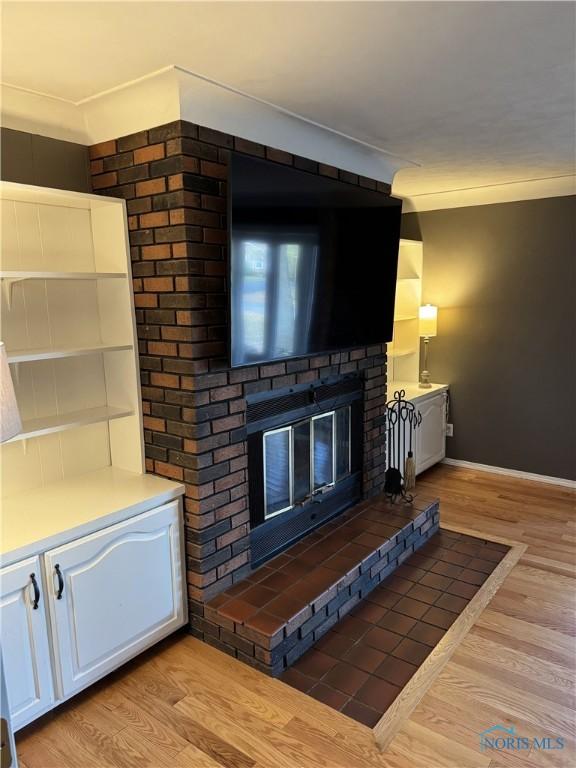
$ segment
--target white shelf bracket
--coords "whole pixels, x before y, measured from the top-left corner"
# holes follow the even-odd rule
[[[12,366],[12,374],[14,382],[17,386],[19,385],[20,381],[20,364],[17,362],[9,364]]]
[[[27,278],[2,278],[2,288],[4,296],[5,301],[8,308],[10,311],[12,304],[12,293],[14,284],[21,282]]]

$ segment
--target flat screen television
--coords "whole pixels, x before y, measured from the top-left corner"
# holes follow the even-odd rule
[[[233,366],[277,360],[391,341],[400,227],[401,201],[384,194],[326,177],[234,153],[231,161],[230,194],[231,233],[230,252],[230,358]]]

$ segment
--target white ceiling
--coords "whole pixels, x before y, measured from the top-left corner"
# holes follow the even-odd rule
[[[402,169],[395,178],[394,191],[404,197],[574,174],[575,132],[575,5],[570,2],[232,2],[19,2],[3,2],[2,79],[5,83],[77,102],[171,64],[220,81],[420,164],[417,168]]]

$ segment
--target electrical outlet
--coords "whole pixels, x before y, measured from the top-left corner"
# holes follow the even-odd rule
[[[453,424],[451,423],[447,423],[446,426],[446,436],[449,437],[453,437],[454,435],[454,431]]]

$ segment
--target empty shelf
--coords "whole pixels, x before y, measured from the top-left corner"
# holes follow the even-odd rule
[[[132,345],[96,345],[92,346],[74,348],[46,349],[14,350],[7,353],[9,363],[17,363],[44,360],[81,356],[106,352],[119,351],[132,349]]]
[[[132,410],[108,406],[102,406],[69,413],[36,418],[23,421],[23,428],[21,433],[7,442],[14,442],[62,431],[89,424],[96,423],[129,416],[133,414]]]
[[[0,279],[4,279],[16,281],[20,280],[39,279],[62,279],[73,280],[86,279],[91,280],[98,279],[121,278],[126,278],[128,274],[121,272],[68,272],[46,271],[32,271],[18,270],[16,271],[0,271]]]

